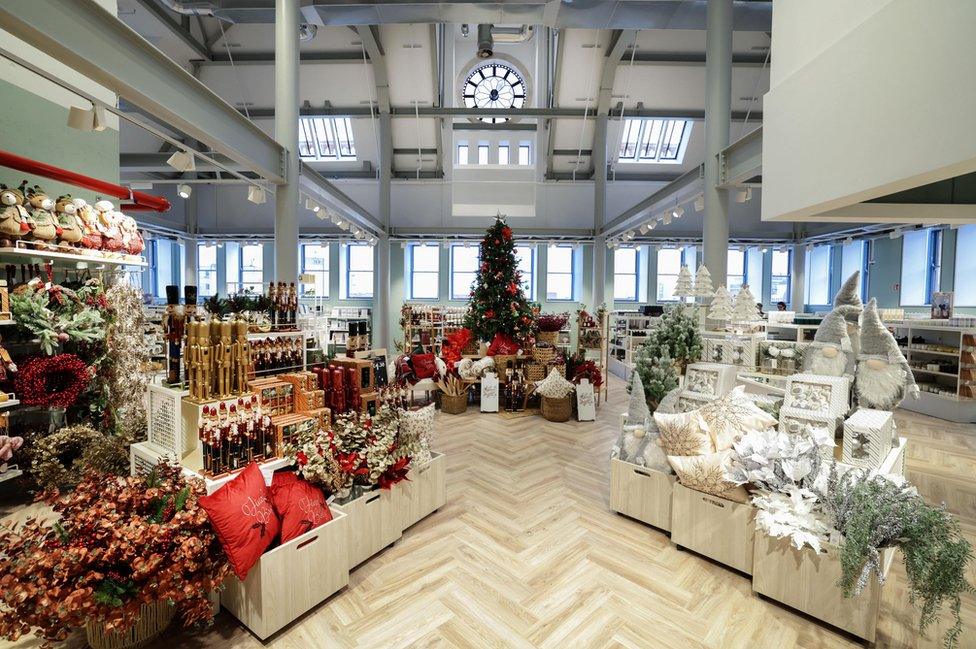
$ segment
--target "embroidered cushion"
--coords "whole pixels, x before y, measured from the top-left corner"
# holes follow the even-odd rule
[[[281,472],[275,474],[270,490],[274,507],[281,520],[281,543],[283,544],[333,519],[333,517],[323,492],[306,481],[297,477],[294,473]]]
[[[679,482],[689,488],[721,497],[725,499],[743,503],[748,502],[748,494],[743,487],[727,480],[725,476],[725,469],[732,451],[727,450],[698,456],[668,456],[668,460],[677,475]]]
[[[421,467],[427,464],[431,459],[431,442],[435,409],[434,403],[417,410],[406,410],[401,412],[400,423],[400,445],[412,458],[412,467]]]
[[[699,411],[706,424],[713,440],[716,451],[723,451],[732,448],[732,444],[747,432],[764,430],[777,425],[777,419],[766,412],[744,393],[744,386],[738,386],[724,396],[702,406]]]
[[[684,456],[695,455],[700,455],[713,452],[712,440],[709,434],[707,425],[700,415],[698,411],[674,414],[668,414],[655,411],[654,417],[660,436],[660,443],[666,455]]]
[[[246,578],[248,572],[277,536],[280,529],[280,523],[274,511],[267,486],[258,465],[252,462],[237,476],[212,494],[199,499],[200,505],[206,512],[236,575],[242,580]]]
[[[426,379],[434,377],[437,371],[434,354],[415,354],[411,356],[411,362],[415,376],[419,379]]]

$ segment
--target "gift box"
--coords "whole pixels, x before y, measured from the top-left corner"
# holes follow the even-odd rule
[[[319,408],[313,409],[303,413],[305,416],[314,418],[317,422],[318,425],[321,430],[331,430],[331,410],[326,407],[321,407]]]
[[[686,368],[684,386],[687,391],[705,396],[720,397],[725,395],[732,390],[736,383],[737,370],[733,366],[716,363],[701,363],[690,363]]]
[[[794,374],[787,378],[783,407],[799,409],[826,415],[838,419],[843,419],[850,410],[850,377],[838,377],[810,374]]]
[[[863,408],[858,408],[844,423],[842,462],[864,468],[876,468],[881,466],[891,449],[894,424],[892,412]]]
[[[280,453],[284,445],[294,443],[297,439],[298,435],[307,431],[313,431],[319,426],[319,420],[306,414],[286,414],[271,417],[271,422],[275,435],[278,453]]]
[[[352,375],[352,385],[357,388],[363,393],[374,391],[376,388],[375,371],[372,359],[337,358],[332,361],[333,365],[344,368],[352,368],[356,371]]]
[[[837,419],[828,415],[784,406],[780,408],[778,430],[789,435],[808,435],[816,439],[834,438],[837,430]],[[834,445],[822,445],[821,450],[821,456],[826,460],[834,460]]]
[[[710,402],[718,398],[718,397],[710,395],[704,395],[684,390],[678,396],[675,405],[675,412],[679,413],[688,412],[698,409]]]

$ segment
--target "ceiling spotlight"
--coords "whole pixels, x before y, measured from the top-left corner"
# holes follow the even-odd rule
[[[361,230],[357,230],[354,234],[355,238],[358,240],[364,240],[366,237],[365,233]]]
[[[670,212],[666,212],[663,216],[663,222],[665,225],[669,225],[671,223],[672,219],[672,215]]]
[[[762,247],[761,250],[762,253],[765,254],[769,251],[768,247]]]
[[[84,131],[104,131],[107,127],[107,120],[104,106],[93,105],[92,109],[87,109],[79,107],[70,107],[67,125],[72,128]]]
[[[696,212],[701,212],[704,208],[704,195],[700,195],[695,198],[694,203],[694,208]]]
[[[743,203],[747,200],[746,195],[746,189],[737,189],[734,195],[734,201],[737,203]]]
[[[652,230],[656,228],[657,226],[657,222],[656,220],[652,220],[648,225],[649,230]]]
[[[256,185],[250,185],[248,188],[247,200],[258,205],[266,203],[265,189]]]
[[[334,224],[338,225],[338,224],[341,220],[338,214],[334,212],[331,212],[329,216],[331,222]]]
[[[443,239],[441,243],[441,244],[444,249],[448,249],[449,247],[449,243],[447,239]]]
[[[629,231],[624,235],[623,239],[626,241],[629,241],[635,238],[635,231]]]
[[[808,253],[812,252],[814,246],[811,243],[807,243],[805,247],[806,252]]]
[[[192,154],[185,150],[179,150],[171,155],[167,160],[167,164],[177,171],[182,172],[190,172],[195,171],[195,161]]]
[[[900,228],[899,228],[892,230],[889,234],[889,238],[893,240],[898,238],[901,236],[902,232]]]
[[[844,244],[846,245],[850,245],[853,244],[854,240],[853,237],[849,236],[844,240]]]
[[[407,245],[407,242],[405,241],[401,241],[400,244],[401,249],[406,249]]]
[[[345,230],[343,231],[348,231],[350,226],[349,222],[345,221],[340,218],[336,223],[340,229]]]
[[[683,216],[684,212],[684,211],[683,207],[679,206],[678,206],[673,210],[672,214],[675,219],[679,219]]]
[[[192,187],[188,184],[183,183],[178,185],[178,195],[184,199],[188,199],[192,193]]]
[[[649,223],[645,223],[641,225],[639,229],[641,234],[646,234],[650,228],[650,224]]]

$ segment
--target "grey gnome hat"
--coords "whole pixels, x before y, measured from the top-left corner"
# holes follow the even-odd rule
[[[858,317],[863,306],[862,302],[859,295],[860,277],[860,271],[854,271],[847,279],[835,296],[833,303],[834,307],[838,307],[846,305],[856,307],[857,311],[851,311],[846,314],[846,319],[853,324],[857,324]]]
[[[860,308],[847,305],[835,307],[822,321],[815,332],[814,343],[819,343],[823,345],[835,345],[845,349],[851,349],[850,339],[847,330],[846,321],[849,313],[853,311],[855,319],[860,312]]]
[[[913,373],[891,332],[884,325],[878,313],[876,299],[872,297],[864,311],[860,336],[860,357],[884,357],[888,362],[901,365],[906,375],[906,384],[910,391],[917,390]]]

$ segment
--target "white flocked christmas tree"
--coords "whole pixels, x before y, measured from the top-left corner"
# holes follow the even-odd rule
[[[731,320],[732,314],[732,301],[724,285],[718,287],[711,302],[707,317],[712,320],[723,321]]]
[[[733,321],[745,323],[758,321],[762,319],[760,315],[757,307],[755,298],[747,284],[743,284],[735,299],[732,315]]]
[[[714,291],[709,271],[704,265],[700,265],[696,273],[695,279],[694,292],[695,297],[707,298],[714,295]]]
[[[694,297],[695,292],[690,271],[687,266],[682,265],[680,269],[674,291],[674,295],[680,298]]]

